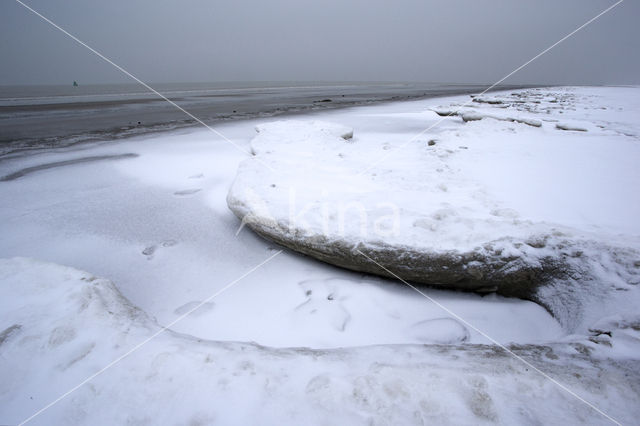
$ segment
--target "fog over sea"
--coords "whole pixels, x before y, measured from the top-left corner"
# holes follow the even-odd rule
[[[75,87],[71,84],[64,86],[0,86],[0,156],[11,156],[45,148],[62,148],[80,143],[104,141],[197,125],[195,120],[141,85],[135,84],[80,85]],[[266,117],[322,109],[361,105],[369,103],[479,92],[486,89],[486,85],[427,83],[403,83],[303,82],[297,83],[269,82],[231,83],[176,83],[151,84],[153,88],[195,116],[210,125],[224,121],[260,117]]]

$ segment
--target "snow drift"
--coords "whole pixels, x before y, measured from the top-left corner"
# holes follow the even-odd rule
[[[0,421],[11,425],[29,419],[31,424],[109,424],[154,423],[158,419],[171,424],[291,424],[347,424],[502,423],[571,423],[608,424],[608,419],[531,368],[537,367],[620,422],[633,423],[640,413],[637,384],[640,380],[638,361],[629,356],[638,350],[638,320],[618,316],[599,325],[612,336],[604,343],[569,341],[546,345],[511,345],[510,350],[531,364],[526,365],[499,347],[484,345],[392,345],[326,350],[299,348],[274,349],[248,343],[208,341],[162,329],[154,321],[122,297],[112,282],[75,269],[23,258],[0,259],[0,377]],[[51,407],[32,418],[42,408],[79,384],[82,384]],[[431,324],[439,328],[455,328],[455,324]],[[100,374],[93,376],[115,360],[119,361]]]
[[[228,206],[247,226],[268,239],[331,264],[351,269],[440,287],[501,294],[537,301],[549,309],[568,330],[585,329],[591,302],[632,289],[640,282],[640,228],[629,212],[640,212],[638,196],[630,182],[640,182],[639,170],[628,162],[629,156],[640,157],[638,139],[620,134],[617,128],[637,126],[633,118],[640,110],[630,95],[622,99],[609,89],[593,89],[589,96],[573,89],[532,90],[500,95],[500,102],[482,103],[476,108],[449,106],[437,110],[461,110],[463,120],[433,138],[425,133],[399,143],[384,135],[362,136],[341,125],[319,122],[284,121],[261,125],[252,143],[253,157],[242,163],[227,198]],[[558,131],[554,117],[565,110],[564,117],[594,130],[586,134]],[[605,110],[626,101],[613,123]],[[550,171],[550,165],[559,163],[563,167]],[[600,162],[599,168],[589,166],[592,161]],[[554,197],[563,199],[554,205]],[[470,121],[465,116],[480,117]]]

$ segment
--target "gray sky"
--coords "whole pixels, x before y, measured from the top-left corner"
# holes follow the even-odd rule
[[[612,0],[459,0],[439,1],[417,0],[323,0],[319,1],[289,0],[256,1],[238,0],[207,1],[203,0],[23,0],[28,4],[143,80],[150,82],[240,81],[408,81],[493,83],[612,4]],[[581,84],[640,84],[640,1],[625,0],[622,4],[509,79],[506,83]],[[0,5],[0,84],[68,84],[70,80],[92,83],[128,82],[128,78],[12,0],[1,0]]]

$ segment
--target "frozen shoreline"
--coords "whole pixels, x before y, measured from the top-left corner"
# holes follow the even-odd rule
[[[138,85],[94,85],[76,87],[40,86],[0,87],[0,162],[8,156],[30,155],[35,151],[75,147],[108,140],[130,139],[144,135],[151,136],[182,129],[194,130],[199,124],[181,111]],[[316,111],[403,100],[456,94],[482,90],[483,86],[471,85],[404,83],[346,83],[330,84],[318,82],[282,84],[265,82],[266,83],[206,84],[166,84],[152,85],[160,92],[209,125],[216,125],[250,119],[265,119],[280,115],[303,114]]]
[[[640,200],[632,182],[640,182],[640,173],[631,159],[640,157],[637,89],[585,88],[559,88],[498,92],[493,96],[475,97],[465,105],[454,103],[402,117],[425,122],[426,134],[372,135],[365,126],[355,129],[323,122],[282,121],[261,126],[251,145],[253,157],[243,162],[227,198],[230,209],[249,227],[266,238],[323,261],[349,269],[450,289],[490,292],[536,301],[550,310],[568,332],[585,332],[593,320],[594,298],[617,298],[616,292],[636,293],[640,277],[640,228],[636,219],[640,214]],[[445,129],[429,129],[440,122]]]
[[[0,261],[1,293],[0,305],[11,325],[2,332],[0,346],[3,361],[0,365],[0,419],[8,424],[30,419],[31,424],[71,423],[76,424],[106,424],[139,422],[194,423],[260,424],[304,423],[309,424],[346,423],[352,424],[495,423],[562,423],[610,424],[610,417],[622,423],[633,423],[640,413],[637,403],[640,376],[637,357],[639,332],[632,328],[617,328],[609,342],[614,348],[576,337],[544,345],[509,345],[510,354],[492,345],[386,345],[318,350],[303,348],[270,348],[251,343],[209,341],[170,331],[160,333],[141,348],[31,420],[31,416],[42,407],[160,331],[159,325],[121,296],[113,284],[87,273],[57,265],[18,258]],[[539,369],[605,413],[601,414],[553,383],[533,368]],[[524,358],[526,365],[512,355]]]
[[[206,297],[271,255],[275,247],[245,230],[236,235],[240,224],[226,206],[225,198],[239,164],[245,157],[242,151],[207,131],[183,132],[89,147],[67,152],[48,152],[0,164],[2,177],[40,168],[45,164],[58,164],[87,158],[131,155],[120,160],[73,164],[39,171],[0,184],[0,196],[13,201],[0,209],[0,223],[4,236],[0,257],[27,256],[87,270],[113,281],[128,299],[165,325],[190,306]],[[423,343],[430,339],[418,324],[444,316],[440,309],[395,283],[327,266],[291,253],[284,253],[262,270],[260,276],[248,278],[208,309],[188,317],[175,330],[206,339],[252,341],[271,346],[306,346],[320,348],[390,343]],[[532,303],[498,297],[492,299],[435,290],[428,293],[467,317],[477,318],[478,326],[502,342],[549,341],[562,333],[558,325],[543,308]],[[377,115],[391,110],[419,108],[428,101],[413,101],[318,113],[313,116],[378,123]],[[255,126],[265,121],[257,120],[224,125],[219,129],[241,148],[248,150]],[[470,330],[468,343],[486,343],[485,338]],[[514,309],[522,313],[514,320],[504,322]],[[327,303],[327,295],[334,294],[336,303]],[[493,307],[485,313],[488,302]]]
[[[34,424],[142,422],[163,416],[168,421],[237,424],[259,419],[272,424],[298,420],[310,423],[531,422],[566,421],[605,424],[607,419],[492,345],[473,330],[466,330],[426,300],[401,284],[328,266],[286,251],[131,356],[37,418]],[[0,206],[1,257],[27,256],[73,268],[24,259],[0,260],[0,324],[3,385],[0,389],[0,422],[13,423],[22,420],[276,252],[277,247],[244,230],[236,235],[240,223],[226,207],[225,197],[244,154],[206,131],[179,131],[174,133],[63,152],[48,152],[0,163],[0,175],[5,176],[27,169],[34,172],[0,183],[0,198],[11,201]],[[596,327],[571,336],[537,304],[512,299],[427,289],[428,294],[617,420],[631,423],[638,417],[638,318],[622,311],[636,312],[635,287],[619,291],[618,298],[605,304],[621,311],[582,319]],[[312,118],[354,127],[356,138],[380,137],[381,143],[407,139],[435,118],[431,109],[446,103],[465,102],[464,96],[315,112]],[[224,125],[220,130],[242,148],[249,149],[255,126],[265,124],[264,119]],[[115,160],[36,169],[41,165],[128,153],[137,155]],[[460,128],[459,118],[443,123],[434,139]],[[499,141],[485,148],[484,155],[500,158]],[[514,188],[496,183],[494,190],[506,193]],[[465,153],[474,155],[473,145],[467,140]],[[467,124],[486,126],[485,119]],[[479,167],[473,171],[479,177],[486,171]]]

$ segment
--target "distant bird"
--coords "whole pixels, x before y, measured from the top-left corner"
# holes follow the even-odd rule
[[[75,81],[73,81],[73,87],[78,87],[78,83]]]

